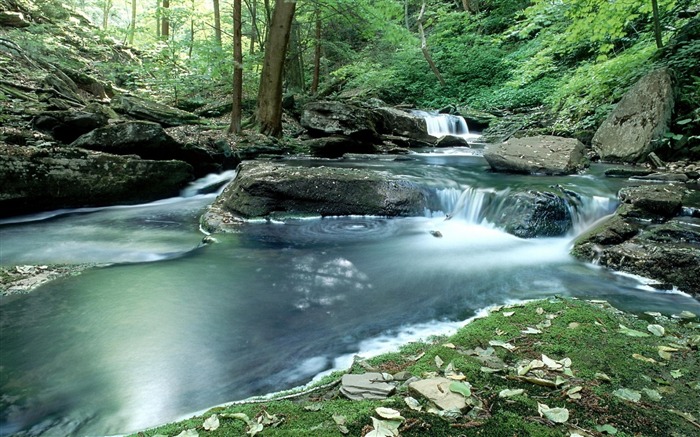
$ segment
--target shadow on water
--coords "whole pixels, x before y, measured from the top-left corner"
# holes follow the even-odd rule
[[[681,308],[700,312],[700,304],[687,296],[649,291],[638,280],[575,261],[568,254],[572,237],[522,240],[489,225],[464,218],[424,217],[396,218],[354,217],[248,223],[238,233],[218,236],[219,243],[198,248],[197,217],[212,197],[130,210],[105,210],[1,227],[3,262],[50,262],[63,254],[69,259],[102,255],[105,262],[123,262],[52,282],[28,295],[0,298],[0,327],[2,331],[0,425],[1,434],[52,435],[104,435],[133,431],[175,419],[213,405],[302,384],[320,372],[347,365],[355,353],[377,353],[412,339],[449,332],[483,307],[504,302],[557,295],[610,300],[615,306],[634,311],[651,310],[672,313]],[[491,183],[491,174],[479,179],[477,169],[448,167],[444,172],[457,177],[456,187],[475,180],[480,187],[498,190],[503,182]],[[578,191],[611,197],[611,192],[590,179]],[[421,170],[400,163],[393,171],[418,177]],[[170,258],[148,263],[143,254],[177,254]],[[431,184],[441,177],[432,167],[424,171]],[[557,182],[580,186],[581,178],[565,178]],[[49,243],[47,248],[31,236],[41,234]],[[431,236],[430,230],[439,230],[443,238]]]

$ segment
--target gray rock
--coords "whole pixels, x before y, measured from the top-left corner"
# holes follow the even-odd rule
[[[151,122],[137,121],[133,122],[120,123],[99,128],[81,136],[72,143],[70,147],[76,147],[121,155],[130,155],[135,154],[146,159],[170,159],[179,157],[181,150],[180,145],[171,137],[167,134],[159,124]]]
[[[690,179],[686,174],[680,173],[661,173],[657,172],[646,175],[636,175],[631,177],[631,179],[636,180],[641,180],[663,182],[686,182]]]
[[[383,373],[372,372],[361,374],[345,374],[342,378],[340,391],[343,395],[352,400],[377,399],[385,399],[395,391],[395,385],[385,381]]]
[[[329,158],[338,158],[348,153],[377,153],[377,148],[372,144],[355,140],[349,137],[345,137],[331,136],[332,137],[317,138],[304,141],[303,145],[309,148],[313,156]]]
[[[264,217],[272,214],[291,215],[320,215],[324,216],[345,215],[364,215],[403,216],[420,214],[428,204],[429,195],[426,191],[412,183],[376,171],[326,167],[301,167],[282,163],[247,161],[238,166],[238,175],[225,189],[217,199],[213,206],[243,217]]]
[[[449,386],[456,381],[441,377],[434,377],[436,378],[425,379],[409,383],[409,389],[415,393],[427,399],[433,403],[439,408],[443,410],[455,410],[462,411],[467,408],[466,399],[460,394],[450,391]]]
[[[489,205],[484,213],[486,218],[504,229],[505,231],[521,238],[550,237],[563,235],[572,228],[572,218],[567,201],[555,194],[549,192],[529,191],[510,193],[499,204]]]
[[[463,137],[452,135],[444,135],[438,139],[435,145],[437,147],[470,147],[469,143]]]
[[[629,178],[635,176],[645,176],[650,174],[654,171],[646,168],[636,167],[617,167],[608,169],[604,173],[606,177],[612,177]]]
[[[30,146],[13,146],[0,143],[0,183],[3,188],[0,194],[0,215],[14,215],[60,208],[140,203],[176,195],[192,178],[192,166],[180,161],[146,161],[134,156],[118,156],[75,148],[53,148],[49,150]]]
[[[646,158],[657,146],[656,141],[661,138],[666,129],[671,116],[674,105],[672,82],[668,71],[664,68],[652,72],[640,80],[629,90],[625,94],[612,112],[598,129],[592,140],[593,149],[597,152],[602,160],[617,162],[638,162]]]
[[[312,135],[319,136],[348,136],[357,140],[368,141],[378,140],[379,136],[377,132],[377,117],[368,109],[333,101],[320,101],[307,104],[303,109],[300,122],[303,127],[309,130]]]
[[[685,187],[668,184],[663,185],[650,185],[634,187],[626,187],[620,190],[618,196],[623,203],[630,204],[636,209],[644,213],[648,213],[665,217],[672,217],[678,214],[681,210],[683,199],[686,193]]]
[[[426,122],[424,118],[416,116],[409,112],[395,108],[387,107],[373,108],[373,112],[377,114],[379,119],[377,130],[382,134],[392,136],[402,137],[421,142],[432,144],[435,142],[435,138],[428,134]]]
[[[202,121],[197,115],[175,108],[149,100],[131,96],[118,96],[112,100],[112,107],[117,113],[124,114],[139,120],[155,122],[165,127],[171,127],[189,124],[196,124]]]
[[[495,147],[489,147],[483,155],[494,171],[517,173],[560,175],[574,173],[584,168],[587,163],[584,153],[586,147],[576,139],[551,136],[535,136],[530,137],[511,139]]]
[[[32,122],[34,128],[44,132],[50,133],[53,138],[64,143],[69,143],[75,140],[82,135],[100,127],[107,126],[108,118],[104,113],[97,113],[73,110],[67,110],[65,111],[49,111],[43,112],[37,115]]]

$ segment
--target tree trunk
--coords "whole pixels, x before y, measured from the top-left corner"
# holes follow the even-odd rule
[[[465,12],[474,13],[479,13],[480,11],[479,0],[462,0],[462,4],[465,11]]]
[[[162,24],[161,19],[162,15],[161,10],[161,0],[157,0],[156,13],[156,33],[157,39],[161,39],[161,28]]]
[[[214,21],[215,39],[219,47],[223,46],[222,45],[222,35],[221,22],[220,7],[219,0],[213,0],[214,16]]]
[[[188,50],[188,58],[191,59],[193,50],[195,35],[195,11],[196,13],[195,4],[195,0],[192,0],[191,5],[190,31],[190,38]]]
[[[291,27],[296,5],[295,1],[276,0],[265,48],[265,53],[259,88],[256,119],[260,127],[260,133],[271,136],[280,136],[282,132],[282,99],[284,63]]]
[[[169,8],[169,4],[170,0],[162,0],[161,24],[161,38],[164,40],[168,40],[170,35]]]
[[[660,18],[659,19],[658,0],[651,0],[652,4],[653,16],[654,28],[654,32],[656,44],[658,49],[662,49],[663,45],[661,33]]]
[[[288,45],[288,56],[286,61],[287,69],[286,67],[287,84],[289,88],[299,91],[304,92],[305,88],[304,69],[300,34],[299,29],[299,23],[295,20],[293,20],[290,37],[290,41]]]
[[[404,0],[404,16],[406,29],[410,31],[409,16],[409,0]]]
[[[421,10],[419,16],[417,20],[421,41],[421,49],[425,58],[429,65],[431,69],[439,81],[441,85],[445,86],[446,84],[435,64],[428,49],[424,30],[423,25],[423,18],[425,10],[425,0],[422,5]]]
[[[312,95],[317,93],[320,80],[320,70],[321,48],[321,34],[322,26],[319,7],[316,4],[315,15],[315,45],[314,54],[313,75],[311,87],[310,92]]]
[[[136,0],[132,0],[131,3],[131,23],[128,38],[129,45],[133,46],[134,42],[135,29],[136,23]]]
[[[233,81],[233,92],[232,94],[233,100],[231,116],[231,121],[228,132],[237,134],[241,132],[242,106],[242,84],[243,76],[242,37],[241,0],[234,0],[233,21],[234,72]]]
[[[112,0],[104,0],[103,15],[103,29],[105,32],[108,28],[109,22],[109,17],[112,6]]]
[[[251,22],[250,45],[250,54],[253,55],[255,51],[255,44],[258,34],[259,34],[257,26],[257,0],[253,0],[250,8]]]

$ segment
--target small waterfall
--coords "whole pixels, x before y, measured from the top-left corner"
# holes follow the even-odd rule
[[[194,181],[181,191],[180,195],[185,198],[203,194],[208,194],[217,192],[237,175],[235,170],[230,170],[217,174],[210,174]]]
[[[496,190],[486,189],[477,189],[470,186],[463,190],[452,188],[438,189],[436,192],[441,207],[441,211],[429,214],[431,216],[439,216],[444,215],[451,219],[456,218],[470,224],[478,224],[482,222],[484,217],[482,213],[486,205],[490,203],[497,195]]]
[[[430,112],[417,110],[413,110],[413,114],[420,117],[424,118],[426,122],[428,134],[437,137],[448,135],[468,137],[475,137],[470,132],[464,117],[448,114],[442,114],[435,112]]]

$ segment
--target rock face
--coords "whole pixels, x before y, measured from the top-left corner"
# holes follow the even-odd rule
[[[500,226],[507,232],[521,238],[548,237],[565,235],[572,228],[572,218],[568,203],[561,197],[551,192],[527,191],[511,193],[494,209],[487,210],[485,214],[486,218]]]
[[[454,380],[442,377],[436,377],[412,382],[408,385],[410,390],[434,403],[440,410],[454,410],[461,411],[467,408],[466,400],[464,396],[450,390],[450,385],[454,383]]]
[[[125,122],[96,129],[82,136],[72,143],[70,146],[122,155],[135,154],[147,159],[167,159],[175,157],[180,153],[180,146],[174,139],[167,134],[159,124],[150,122]]]
[[[645,159],[647,155],[655,149],[655,140],[660,139],[665,131],[671,116],[674,105],[672,83],[670,75],[666,69],[659,69],[645,76],[626,93],[606,120],[596,132],[592,140],[592,146],[603,161],[624,162],[637,162]]]
[[[436,139],[427,133],[427,127],[425,119],[416,116],[408,112],[396,108],[386,107],[380,107],[373,110],[375,114],[379,117],[378,129],[380,133],[387,135],[407,138],[428,143],[434,143]]]
[[[420,214],[428,204],[428,193],[410,182],[397,179],[382,173],[366,170],[324,167],[301,167],[269,162],[244,162],[238,168],[238,174],[219,197],[212,207],[244,217],[264,217],[273,214],[292,214],[332,216],[337,215],[366,215],[399,216]]]
[[[438,139],[435,145],[437,147],[469,147],[467,140],[462,137],[453,135],[444,135]]]
[[[516,173],[561,175],[574,173],[584,168],[587,163],[584,154],[585,146],[576,139],[551,136],[536,136],[512,139],[502,143],[496,147],[487,149],[483,155],[494,171]]]
[[[347,136],[362,141],[373,141],[379,138],[377,131],[377,118],[370,110],[356,106],[333,101],[319,101],[307,104],[303,109],[301,117],[301,125],[308,130],[313,136],[331,136],[336,135]]]
[[[697,218],[684,217],[681,221],[675,216],[680,212],[685,192],[683,187],[670,185],[624,188],[619,195],[622,203],[615,214],[599,224],[578,238],[572,251],[573,255],[583,260],[595,262],[612,269],[636,274],[676,286],[685,291],[700,297],[700,233],[697,229],[700,222]]]
[[[192,178],[192,166],[180,161],[145,161],[133,156],[118,156],[74,148],[56,148],[49,150],[28,146],[11,146],[0,143],[0,183],[3,188],[0,194],[0,214],[7,216],[60,208],[140,203],[176,195]]]
[[[33,121],[33,126],[37,129],[51,134],[54,139],[67,144],[75,140],[82,135],[87,133],[93,130],[107,125],[108,119],[105,114],[71,110],[64,111],[47,111],[37,115]]]

